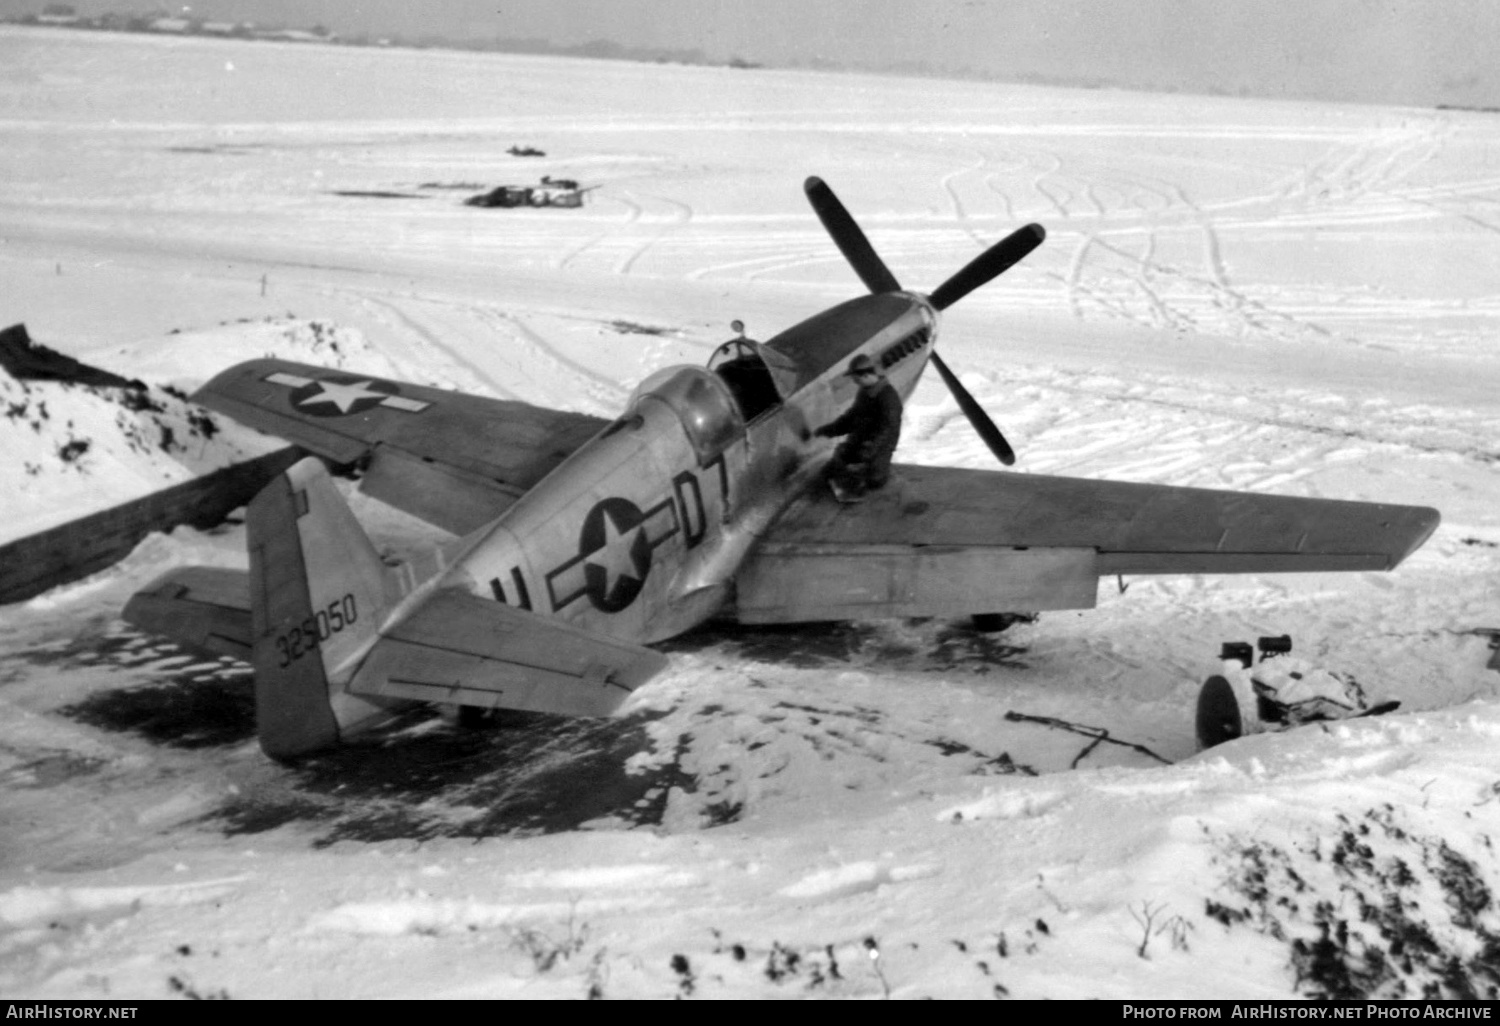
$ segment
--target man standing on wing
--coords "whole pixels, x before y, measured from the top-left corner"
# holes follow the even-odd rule
[[[862,354],[853,358],[846,373],[858,383],[859,391],[851,407],[842,415],[816,432],[819,437],[844,437],[829,465],[828,477],[835,496],[841,501],[856,501],[869,491],[883,487],[889,479],[891,459],[899,439],[903,408],[900,396],[869,356]]]

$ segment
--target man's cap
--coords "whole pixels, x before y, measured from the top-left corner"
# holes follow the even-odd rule
[[[859,354],[852,359],[846,372],[846,376],[855,376],[864,372],[878,372],[876,365],[867,354]]]

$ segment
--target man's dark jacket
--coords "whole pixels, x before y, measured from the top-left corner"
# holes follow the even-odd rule
[[[838,455],[845,463],[867,463],[878,478],[883,478],[899,439],[903,407],[899,394],[889,382],[882,382],[880,387],[872,392],[861,387],[850,409],[817,432],[825,436],[848,436],[839,448]]]

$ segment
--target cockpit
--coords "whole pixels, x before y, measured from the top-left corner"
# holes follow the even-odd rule
[[[904,357],[921,350],[929,338],[934,317],[928,304],[905,293],[864,296],[835,306],[762,343],[746,338],[740,321],[732,325],[739,334],[716,348],[705,367],[673,366],[650,375],[637,388],[619,425],[624,426],[642,402],[656,400],[671,410],[681,423],[701,465],[708,464],[746,431],[746,425],[773,410],[868,342],[889,339],[879,358],[888,370]]]
[[[724,343],[715,350],[708,363],[708,368],[724,382],[733,396],[746,422],[750,421],[778,405],[781,399],[770,369],[754,342],[741,336]]]
[[[732,322],[739,335],[716,348],[707,365],[729,388],[748,423],[773,408],[847,360],[851,354],[872,341],[889,345],[920,335],[924,345],[936,320],[929,303],[913,294],[891,293],[857,297],[805,320],[763,343],[745,338],[741,321]],[[882,360],[888,370],[894,361]]]

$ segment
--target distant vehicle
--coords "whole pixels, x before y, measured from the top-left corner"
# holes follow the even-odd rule
[[[949,467],[897,466],[893,483],[863,503],[844,505],[823,497],[834,445],[814,430],[847,409],[858,386],[847,372],[852,361],[872,361],[908,397],[930,363],[976,431],[1002,464],[1016,458],[998,428],[934,351],[940,313],[1029,254],[1045,237],[1041,225],[1027,225],[980,254],[930,294],[902,288],[826,183],[811,177],[804,187],[816,214],[871,293],[828,308],[763,343],[738,335],[717,348],[707,366],[670,366],[647,377],[613,421],[266,358],[221,371],[194,399],[251,427],[286,438],[334,464],[362,464],[362,490],[459,537],[434,553],[389,567],[316,457],[300,461],[253,499],[246,514],[249,572],[201,566],[174,569],[131,598],[126,620],[189,646],[253,662],[259,742],[269,756],[293,759],[387,720],[409,700],[587,716],[609,715],[668,662],[649,646],[724,614],[750,624],[1092,608],[1102,575],[1389,570],[1424,542],[1440,521],[1436,509]]]
[[[465,205],[484,208],[549,207],[577,208],[582,206],[584,197],[591,189],[581,188],[576,180],[544,177],[539,185],[502,185],[464,200]]]
[[[545,157],[546,153],[538,148],[527,146],[523,147],[515,146],[511,146],[508,151],[512,155],[522,157]]]
[[[530,205],[531,186],[500,185],[486,192],[469,197],[464,201],[465,205],[486,208],[501,207],[510,208]]]

